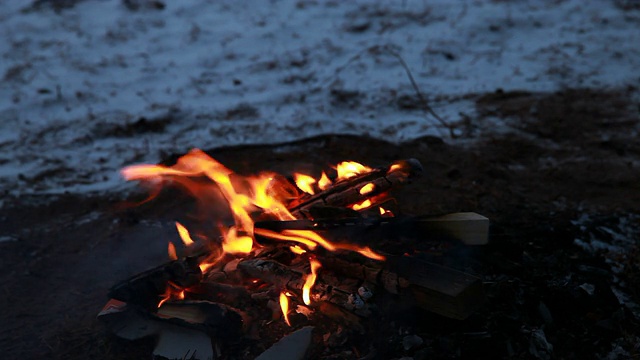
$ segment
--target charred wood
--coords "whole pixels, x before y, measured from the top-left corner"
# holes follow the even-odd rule
[[[150,311],[155,310],[162,299],[166,297],[167,290],[170,284],[174,284],[179,288],[183,289],[199,284],[202,278],[202,273],[199,267],[199,261],[197,257],[186,257],[186,258],[175,260],[151,269],[134,276],[117,284],[110,289],[109,296],[111,298],[126,302],[127,304],[139,306]]]
[[[260,259],[252,259],[241,262],[238,266],[239,269],[249,276],[253,277],[274,285],[280,289],[286,289],[297,294],[299,299],[305,282],[305,277],[303,274],[275,261]],[[353,306],[353,298],[357,293],[357,283],[352,279],[338,280],[337,278],[321,274],[319,275],[311,292],[311,298],[314,304],[319,301],[325,301],[330,302],[347,310],[357,310],[358,315],[364,316],[368,315],[364,306]]]
[[[329,206],[334,207],[345,207],[359,203],[374,196],[385,193],[395,186],[404,183],[409,179],[419,175],[422,171],[422,167],[418,160],[414,159],[399,161],[386,168],[378,168],[374,169],[370,172],[353,177],[339,182],[322,191],[317,194],[304,197],[299,201],[288,208],[296,218],[308,218],[312,208]],[[373,184],[372,190],[362,194],[361,191],[368,184]]]

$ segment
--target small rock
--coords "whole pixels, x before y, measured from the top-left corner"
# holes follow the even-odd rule
[[[369,289],[368,288],[363,286],[358,289],[358,294],[362,299],[366,301],[370,299],[373,295],[373,292]]]
[[[420,346],[424,342],[422,338],[416,335],[409,335],[404,337],[402,342],[405,350],[410,350]]]
[[[585,292],[591,296],[593,296],[595,291],[595,287],[593,284],[585,283],[579,286],[578,287],[585,291]]]
[[[538,309],[539,313],[543,320],[547,325],[551,325],[553,322],[553,318],[550,311],[546,305],[542,302],[540,302],[539,305]]]

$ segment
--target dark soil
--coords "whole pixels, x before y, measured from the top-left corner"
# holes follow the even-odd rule
[[[640,197],[639,107],[622,91],[569,90],[555,94],[497,93],[478,97],[479,124],[494,116],[508,122],[510,131],[464,146],[452,146],[433,136],[398,145],[364,137],[328,135],[275,146],[246,146],[210,150],[213,157],[242,174],[268,169],[287,174],[295,170],[315,173],[346,158],[374,166],[384,165],[394,160],[413,157],[422,161],[426,175],[394,194],[405,213],[434,214],[473,210],[492,220],[491,243],[468,254],[464,270],[483,277],[488,300],[483,308],[466,321],[449,320],[421,311],[411,319],[374,331],[376,337],[386,336],[386,342],[353,341],[352,347],[328,344],[314,353],[319,357],[354,358],[368,354],[383,359],[406,356],[417,358],[586,358],[640,356],[639,314],[630,302],[640,303],[639,237]],[[0,214],[2,233],[13,240],[0,242],[2,290],[0,347],[3,359],[59,358],[64,359],[137,359],[150,357],[153,339],[131,342],[112,337],[96,319],[110,286],[125,278],[164,261],[167,241],[174,236],[170,220],[181,213],[182,202],[150,204],[137,208],[124,207],[122,195],[70,195],[5,198]],[[406,351],[401,346],[404,334],[417,334],[425,341],[419,348]],[[626,295],[630,301],[622,303],[619,298]],[[364,343],[372,347],[357,348]]]

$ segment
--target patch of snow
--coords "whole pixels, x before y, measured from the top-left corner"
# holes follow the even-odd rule
[[[283,142],[325,133],[365,134],[398,142],[430,134],[450,140],[448,130],[405,100],[415,98],[414,90],[396,54],[404,60],[435,112],[451,124],[475,113],[474,94],[503,90],[551,91],[567,87],[620,87],[640,81],[640,13],[617,8],[614,1],[552,0],[455,2],[447,0],[390,2],[370,0],[346,1],[279,1],[195,0],[165,1],[165,10],[142,8],[134,12],[118,0],[81,0],[73,7],[56,11],[44,5],[37,9],[22,1],[7,1],[0,3],[0,51],[3,59],[0,68],[0,183],[13,194],[100,191],[122,184],[117,170],[127,164],[159,161],[165,153],[183,153],[193,147],[208,148],[234,144]],[[490,125],[499,130],[500,122]]]
[[[12,236],[6,235],[2,236],[0,236],[0,243],[7,242],[14,242],[18,240],[17,238]]]

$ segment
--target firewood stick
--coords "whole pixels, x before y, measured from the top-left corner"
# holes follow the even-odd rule
[[[296,218],[307,218],[309,209],[318,206],[324,206],[343,207],[359,203],[376,195],[384,193],[391,189],[394,186],[404,183],[408,179],[419,175],[422,171],[422,167],[418,160],[414,159],[399,161],[386,168],[377,168],[368,173],[362,174],[346,180],[341,181],[318,193],[304,198],[292,205],[289,209]],[[361,195],[360,190],[369,183],[373,184],[373,189],[369,192]]]

